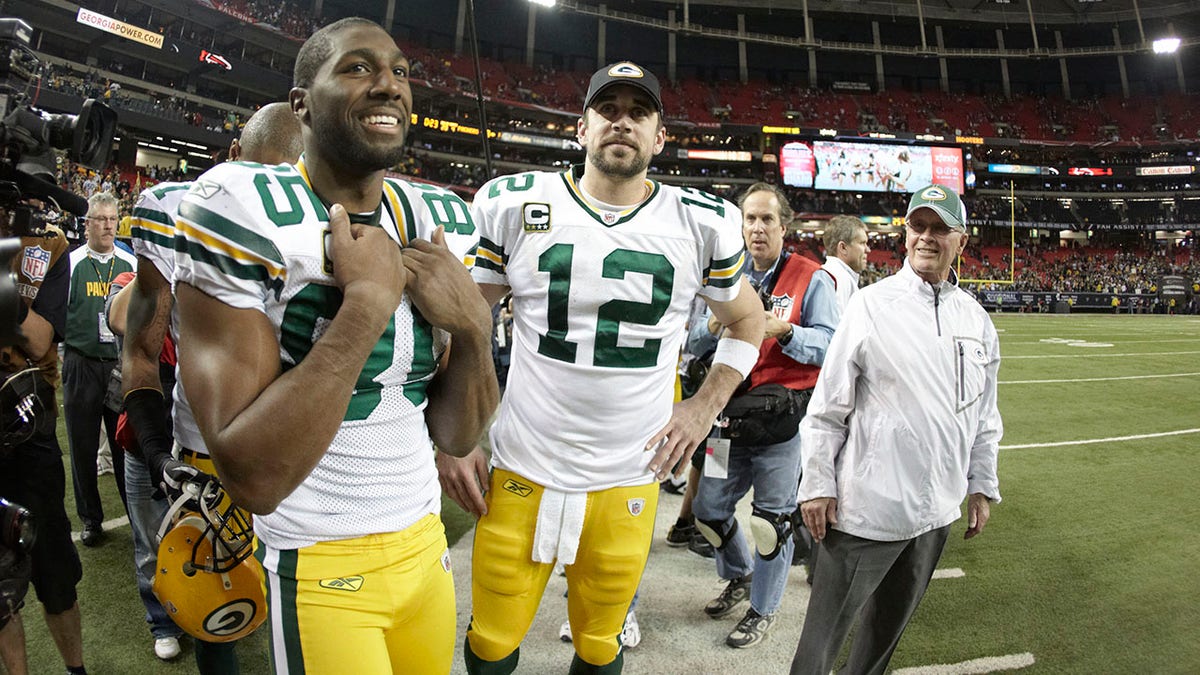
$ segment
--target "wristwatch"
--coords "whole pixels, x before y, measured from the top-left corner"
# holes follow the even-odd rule
[[[789,328],[787,332],[777,338],[776,338],[778,343],[780,347],[784,347],[789,344],[793,337],[794,333],[793,329]]]

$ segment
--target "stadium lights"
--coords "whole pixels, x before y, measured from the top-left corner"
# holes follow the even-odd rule
[[[531,3],[547,7],[555,7],[557,0],[529,0]]]
[[[1175,53],[1178,49],[1181,43],[1180,38],[1162,38],[1154,41],[1152,45],[1154,53],[1159,54],[1166,54]]]

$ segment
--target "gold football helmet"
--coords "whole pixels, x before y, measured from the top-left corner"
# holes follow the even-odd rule
[[[153,591],[176,624],[193,637],[208,642],[227,642],[239,639],[253,632],[267,618],[261,566],[253,556],[253,533],[249,516],[233,504],[215,477],[202,484],[190,482],[184,484],[182,496],[173,503],[159,533],[160,542]]]

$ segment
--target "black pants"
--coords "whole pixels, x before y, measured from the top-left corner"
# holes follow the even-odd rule
[[[821,545],[820,564],[816,567],[810,599],[800,640],[791,668],[791,675],[826,675],[831,669],[852,626],[861,616],[861,624],[856,634],[844,672],[853,675],[882,675],[911,617],[923,596],[942,553],[950,529],[948,525],[907,540],[889,542],[869,540],[830,529]]]
[[[26,508],[34,517],[36,536],[31,554],[32,566],[32,582],[39,600],[48,614],[62,614],[76,603],[76,585],[82,577],[81,563],[71,536],[71,525],[65,510],[65,476],[60,445],[53,431],[37,434],[16,448],[0,449],[0,496]]]
[[[107,408],[104,402],[111,374],[117,360],[93,359],[69,348],[65,350],[63,365],[63,398],[77,513],[85,525],[97,525],[105,519],[97,485],[97,457],[99,446],[100,423],[103,419],[112,454],[113,468],[122,503],[126,500],[124,474],[124,455],[115,439],[118,413]]]

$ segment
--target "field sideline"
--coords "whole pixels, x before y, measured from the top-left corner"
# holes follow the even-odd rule
[[[1002,345],[1000,403],[1006,428],[1000,459],[1002,503],[993,507],[991,522],[981,537],[964,543],[957,523],[940,568],[963,570],[964,577],[935,581],[901,644],[891,665],[920,672],[994,672],[1000,656],[1030,654],[1034,662],[1021,673],[1192,673],[1200,671],[1200,585],[1194,580],[1200,553],[1200,507],[1194,497],[1200,441],[1200,318],[1147,316],[994,314]],[[85,569],[80,591],[86,664],[92,673],[195,673],[190,647],[174,664],[155,660],[133,582],[129,528],[115,527],[104,547],[79,549]],[[24,613],[32,673],[49,673],[63,670],[31,593]],[[244,674],[268,673],[264,630],[239,646]],[[452,544],[470,528],[470,520],[450,503],[443,512]],[[110,475],[100,479],[108,519],[124,516]],[[768,639],[758,649],[773,655],[794,650],[795,642]],[[633,667],[656,661],[643,651],[628,662],[626,672],[666,672]],[[926,666],[977,661],[982,669],[937,671]],[[69,493],[67,511],[78,525]],[[707,595],[712,583],[693,584]],[[754,652],[745,653],[748,665],[756,662]]]

